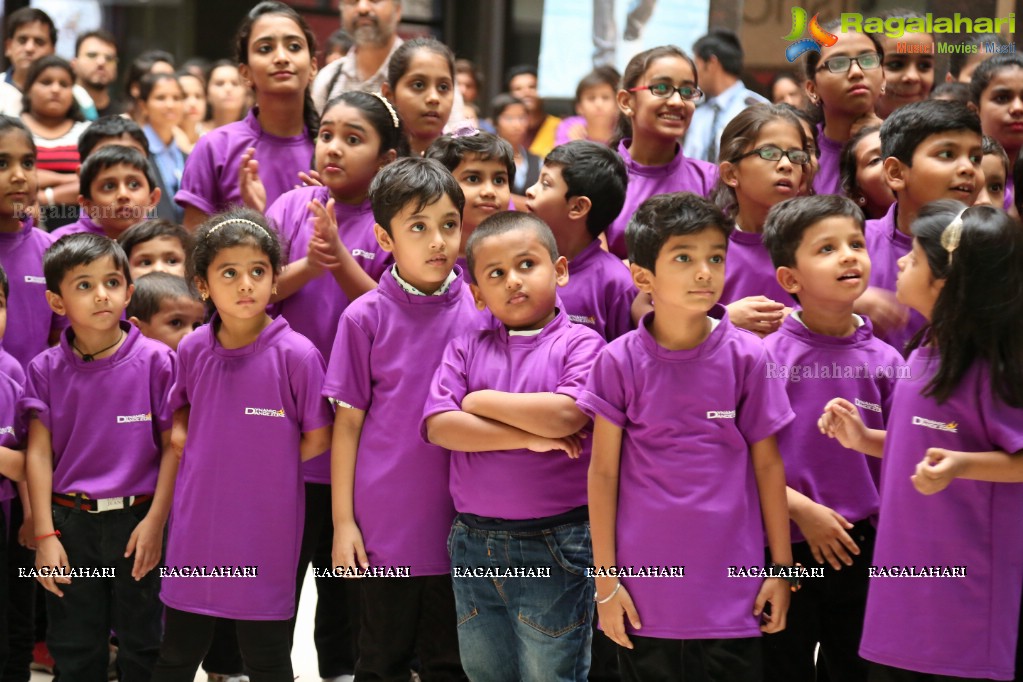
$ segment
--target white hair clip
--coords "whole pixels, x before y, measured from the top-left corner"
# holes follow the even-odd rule
[[[969,207],[960,211],[956,216],[942,232],[940,240],[941,246],[948,252],[949,260],[949,264],[951,264],[953,253],[958,248],[960,241],[962,232],[963,224],[962,216]]]
[[[378,98],[385,106],[390,114],[393,122],[394,128],[399,128],[400,124],[400,120],[396,111],[390,102],[381,94],[377,92],[374,92],[369,94],[371,94]]]
[[[267,236],[271,236],[269,231],[263,226],[251,220],[240,218],[229,218],[213,226],[205,236],[207,240],[218,230],[226,224],[235,223],[243,224],[251,226],[259,230],[264,232]]]

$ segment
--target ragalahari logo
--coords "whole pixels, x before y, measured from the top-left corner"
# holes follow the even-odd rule
[[[815,51],[819,53],[822,46],[833,46],[837,41],[839,37],[822,29],[818,21],[818,14],[814,15],[808,23],[806,9],[799,7],[793,7],[791,11],[792,15],[792,31],[784,39],[793,43],[786,50],[787,60],[791,63],[808,51]],[[811,38],[799,39],[808,31]]]

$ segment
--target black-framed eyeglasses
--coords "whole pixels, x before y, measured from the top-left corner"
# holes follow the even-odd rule
[[[810,159],[810,155],[807,151],[800,149],[793,149],[785,150],[773,145],[765,145],[765,146],[755,149],[743,154],[736,158],[737,161],[753,155],[757,155],[761,158],[767,161],[777,162],[781,160],[783,156],[787,156],[792,163],[798,165],[803,165],[808,163]]]
[[[701,99],[704,94],[698,87],[690,85],[675,86],[669,83],[657,83],[646,86],[641,86],[628,89],[628,92],[638,92],[643,90],[647,90],[655,97],[663,99],[669,99],[677,92],[682,99],[686,101],[695,101]]]
[[[881,56],[877,53],[869,52],[852,57],[842,56],[834,57],[823,62],[817,70],[819,71],[826,67],[832,73],[847,73],[851,67],[853,62],[857,63],[860,69],[865,70],[872,70],[878,68],[881,64]]]

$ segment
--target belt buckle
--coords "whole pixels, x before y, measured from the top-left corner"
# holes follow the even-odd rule
[[[107,498],[96,500],[97,510],[96,508],[97,513],[113,510],[119,510],[124,508],[124,498]]]

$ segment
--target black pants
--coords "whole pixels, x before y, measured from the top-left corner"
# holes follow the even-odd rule
[[[115,577],[73,577],[71,584],[59,584],[63,598],[46,591],[46,604],[48,620],[47,644],[64,680],[105,680],[109,661],[109,642],[111,630],[117,633],[119,643],[118,668],[121,682],[148,682],[159,651],[162,607],[159,597],[160,580],[156,568],[138,582],[131,575],[135,557],[123,557],[131,533],[148,512],[151,505],[147,503],[130,508],[96,514],[55,505],[52,509],[54,526],[61,534],[60,538],[71,566],[93,569],[114,568]]]
[[[593,619],[593,635],[591,647],[591,663],[588,675],[588,682],[618,682],[621,678],[619,673],[617,652],[618,646],[598,628],[598,619],[595,611]]]
[[[219,674],[227,676],[239,676],[243,671],[244,666],[240,651],[236,630],[235,621],[230,619],[217,618],[214,626],[214,630],[209,649],[202,662],[203,670],[210,674]]]
[[[989,682],[989,678],[971,678],[957,677],[911,671],[896,668],[876,663],[870,663],[868,682]]]
[[[758,682],[762,680],[761,637],[729,639],[683,640],[646,637],[630,634],[629,638],[635,647],[631,650],[619,647],[619,667],[623,682]]]
[[[218,618],[183,611],[166,607],[164,638],[160,646],[159,657],[152,678],[152,682],[192,682],[200,664],[210,645]],[[267,621],[234,620],[246,673],[253,682],[294,682],[290,653],[290,620]]]
[[[359,614],[357,589],[353,581],[325,576],[314,578],[317,592],[313,637],[317,655],[318,671],[321,678],[327,679],[353,673],[357,654]],[[305,576],[310,563],[322,573],[329,573],[332,567],[333,531],[330,484],[305,483],[305,522],[297,572],[296,595],[296,618]],[[292,638],[296,619],[292,619]]]
[[[823,564],[824,578],[804,578],[800,591],[792,595],[785,631],[763,636],[764,682],[814,682],[818,679],[817,668],[826,668],[831,682],[867,682],[868,663],[858,655],[864,619],[868,585],[876,532],[869,520],[857,522],[848,532],[860,549],[860,554],[853,557],[853,564],[836,571],[828,564]],[[819,567],[806,541],[793,544],[793,559],[806,567]],[[819,642],[821,647],[817,666],[814,661],[814,651]]]
[[[404,578],[367,578],[356,581],[361,590],[361,614],[359,652],[355,674],[358,682],[408,682],[411,662],[417,656],[420,663],[419,675],[423,682],[466,680],[459,656],[454,597],[450,575]]]
[[[23,509],[19,499],[11,499],[7,543],[7,629],[8,653],[6,665],[2,667],[2,682],[29,682],[31,674],[29,668],[33,655],[35,636],[35,623],[36,579],[18,577],[18,568],[30,569],[35,566],[35,552],[18,544],[18,532],[24,520]]]

